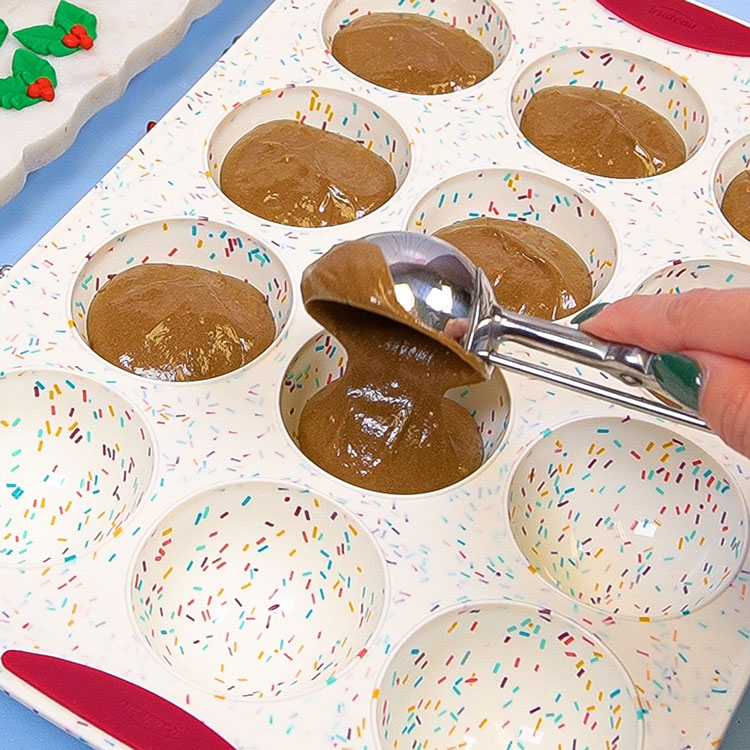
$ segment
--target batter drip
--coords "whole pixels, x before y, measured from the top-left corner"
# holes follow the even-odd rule
[[[361,78],[389,89],[414,94],[442,94],[470,87],[490,75],[494,68],[493,55],[483,44],[465,31],[438,20],[415,14],[399,13],[376,13],[360,17],[341,29],[333,39],[332,54],[342,65]]]
[[[740,235],[750,240],[750,171],[745,170],[735,177],[729,185],[725,193],[722,203],[722,212],[730,223]]]
[[[560,238],[540,227],[521,222],[488,218],[478,218],[458,222],[435,233],[440,238],[458,248],[486,273],[493,287],[498,304],[509,310],[552,320],[567,316],[587,305],[592,299],[592,286],[588,268],[576,251]]]
[[[530,100],[523,114],[520,128],[528,140],[547,155],[567,165],[592,174],[617,178],[643,178],[665,173],[686,162],[685,143],[668,120],[649,107],[632,98],[613,91],[575,86],[558,86],[539,90]]]
[[[230,149],[221,167],[220,182],[222,191],[236,204],[259,217],[282,224],[303,227],[319,227],[343,224],[362,217],[384,204],[396,192],[396,176],[390,165],[381,157],[349,138],[290,120],[277,120],[260,125],[245,135]]]
[[[393,281],[377,246],[365,241],[336,246],[306,270],[302,282],[302,295],[309,313],[340,340],[349,355],[345,374],[312,397],[301,414],[299,426],[299,447],[316,465],[345,481],[370,490],[400,494],[424,493],[451,485],[475,471],[483,461],[483,444],[476,422],[465,408],[443,396],[448,389],[482,380],[482,368],[456,345],[449,346],[412,328],[414,322],[395,300]],[[382,315],[366,311],[378,306]]]
[[[87,333],[90,347],[106,360],[122,369],[148,378],[170,381],[190,381],[211,378],[236,370],[254,359],[273,342],[276,332],[274,321],[264,297],[255,287],[236,278],[192,266],[161,264],[143,264],[124,271],[106,283],[92,300],[87,317]]]

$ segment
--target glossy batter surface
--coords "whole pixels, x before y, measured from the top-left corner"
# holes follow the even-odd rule
[[[333,249],[306,270],[301,287],[307,310],[343,343],[349,357],[345,374],[312,397],[302,412],[299,425],[299,447],[314,463],[342,480],[370,490],[400,494],[422,493],[443,488],[469,475],[483,463],[483,444],[476,422],[466,409],[443,396],[448,389],[482,379],[468,355],[465,360],[449,347],[403,323],[411,320],[393,298],[393,282],[377,248],[365,242],[347,243],[356,252],[341,252],[342,244]],[[384,316],[367,311],[380,305]]]
[[[735,229],[744,237],[750,240],[750,171],[745,170],[732,180],[725,193],[722,203],[722,212]]]
[[[234,203],[262,218],[282,224],[304,227],[318,227],[344,224],[364,216],[384,204],[396,191],[396,177],[392,168],[383,158],[351,139],[291,120],[276,120],[258,126],[241,138],[229,151],[222,164],[220,176],[221,189]]]
[[[674,169],[686,160],[686,148],[683,140],[669,121],[651,108],[632,98],[613,91],[575,86],[561,86],[542,89],[531,98],[523,114],[520,128],[528,140],[547,155],[571,167],[597,175],[619,178],[640,178],[654,176]]]
[[[489,218],[478,218],[458,222],[434,234],[458,248],[486,273],[493,287],[498,304],[509,310],[552,320],[567,316],[587,305],[592,298],[592,284],[587,266],[575,250],[557,236],[539,227],[522,222]]]
[[[494,71],[493,54],[479,41],[465,31],[438,20],[415,14],[399,13],[374,13],[355,20],[335,34],[332,45],[333,56],[350,71],[364,79],[389,89],[414,94],[441,94],[466,88],[484,79]]]
[[[162,264],[143,264],[120,273],[104,285],[91,302],[87,317],[87,333],[90,347],[109,362],[123,369],[148,378],[170,381],[204,380],[231,372],[253,360],[274,341],[276,330],[272,315],[263,295],[253,286],[237,278],[190,266]]]

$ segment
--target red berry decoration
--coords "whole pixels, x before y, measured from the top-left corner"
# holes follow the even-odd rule
[[[70,29],[70,34],[77,38],[81,48],[88,50],[93,47],[93,39],[89,34],[85,26],[77,24]],[[63,43],[68,46],[63,38]]]
[[[41,91],[41,98],[48,102],[52,101],[55,97],[54,88],[50,79],[45,77],[41,77],[35,82],[39,84]]]
[[[26,93],[28,97],[36,99],[41,98],[48,102],[53,100],[55,95],[53,85],[50,79],[45,77],[40,77],[27,87]]]
[[[75,48],[81,46],[81,39],[75,35],[71,33],[64,35],[61,40],[63,45],[69,48]]]
[[[16,49],[13,55],[11,67],[13,75],[0,79],[0,108],[20,110],[44,101],[50,102],[54,100],[57,83],[57,76],[53,67],[50,63],[26,49]]]

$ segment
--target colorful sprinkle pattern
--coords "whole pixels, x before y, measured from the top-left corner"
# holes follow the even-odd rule
[[[521,221],[540,226],[563,239],[577,251],[588,266],[593,288],[593,300],[602,293],[613,278],[617,259],[617,244],[610,223],[585,196],[563,184],[537,173],[521,170],[487,169],[468,172],[450,178],[434,188],[422,198],[412,212],[407,225],[409,231],[431,234],[458,221],[482,217]]]
[[[531,447],[514,472],[509,495],[509,519],[514,537],[532,569],[574,600],[623,616],[651,619],[688,614],[715,597],[733,580],[747,549],[747,514],[742,498],[722,467],[701,449],[664,428],[637,421],[598,418],[573,422],[550,432]]]
[[[698,288],[721,289],[750,287],[750,266],[732,261],[705,258],[705,259],[678,261],[655,273],[641,283],[633,293],[640,294],[679,294]]]
[[[118,536],[149,488],[154,469],[154,449],[150,431],[139,412],[121,396],[100,384],[77,374],[50,370],[9,371],[0,380],[0,461],[4,468],[0,506],[0,564],[33,565],[72,561],[107,540]]]
[[[537,747],[570,750],[631,750],[640,747],[642,728],[637,710],[634,690],[620,664],[603,644],[571,623],[547,611],[512,603],[481,603],[444,611],[411,633],[386,664],[376,694],[375,717],[383,747],[395,750],[457,750],[469,747],[526,750]]]
[[[353,516],[321,496],[302,488],[257,481],[220,486],[200,493],[175,507],[146,538],[134,565],[130,595],[137,627],[154,653],[179,676],[205,690],[239,699],[289,696],[332,682],[352,661],[362,657],[384,611],[388,582],[381,558],[372,538]]]

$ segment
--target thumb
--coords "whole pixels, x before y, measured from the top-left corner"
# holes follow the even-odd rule
[[[711,428],[730,446],[744,455],[750,457],[750,362],[711,352],[699,351],[685,351],[684,354],[697,362],[703,372],[703,382],[700,398],[700,412]]]

